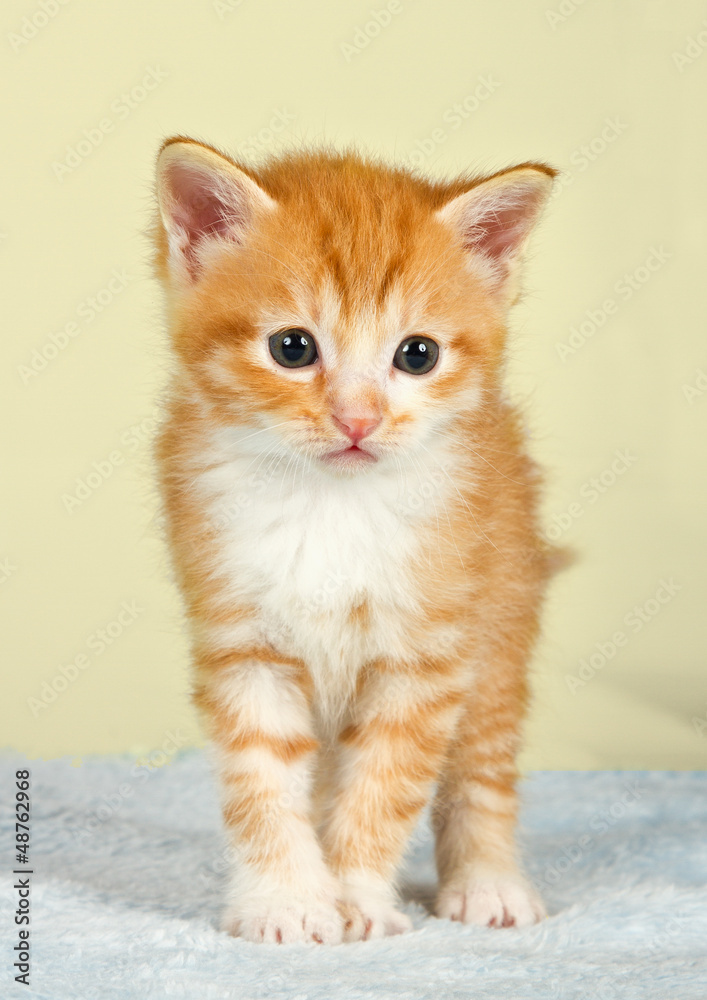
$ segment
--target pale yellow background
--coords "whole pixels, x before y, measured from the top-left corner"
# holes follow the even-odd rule
[[[543,158],[567,172],[535,240],[527,272],[528,294],[513,316],[511,385],[526,407],[533,451],[549,470],[546,524],[578,502],[583,512],[562,535],[582,557],[554,586],[535,670],[535,701],[523,765],[552,768],[703,768],[707,763],[705,436],[707,425],[705,290],[707,7],[696,2],[484,2],[403,0],[387,26],[361,50],[341,49],[384,3],[256,2],[45,1],[46,18],[33,0],[6,0],[1,15],[3,138],[0,220],[4,315],[0,374],[3,491],[0,533],[3,695],[0,701],[0,744],[45,756],[157,749],[172,731],[188,742],[200,739],[188,700],[188,664],[177,599],[152,519],[149,440],[156,395],[167,367],[159,290],[150,277],[147,241],[154,156],[162,139],[175,132],[198,136],[238,154],[256,137],[260,154],[303,142],[352,143],[402,161],[425,145],[418,162],[435,175]],[[573,694],[565,678],[618,629],[630,636],[624,647]],[[555,346],[610,297],[619,307],[575,355],[562,361]],[[123,461],[89,498],[68,513],[62,498],[118,448]],[[33,714],[29,702],[82,652],[91,663],[50,705]],[[631,632],[624,618],[670,578],[681,588],[638,633]],[[609,469],[617,449],[627,449],[636,459],[594,504],[580,493],[585,482]],[[143,609],[102,654],[88,648],[90,636],[113,620],[126,600]],[[72,320],[79,332],[36,376],[22,380],[21,368]],[[620,298],[615,284],[641,266],[654,248],[670,256],[628,300]],[[105,118],[113,124],[98,146],[59,178],[55,165]],[[99,316],[87,321],[86,301],[107,287],[114,269],[127,275]],[[135,88],[150,70],[157,84],[126,113],[121,95]],[[451,108],[470,96],[468,117],[455,128]],[[25,45],[13,39],[32,16],[39,27]],[[614,141],[598,139],[612,120]],[[595,142],[590,163],[580,149]]]

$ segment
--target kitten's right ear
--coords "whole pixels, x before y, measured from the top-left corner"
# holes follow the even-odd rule
[[[203,262],[204,253],[219,239],[241,244],[261,213],[274,210],[277,204],[256,182],[224,156],[212,149],[196,142],[177,138],[167,141],[162,148],[157,161],[157,195],[161,220],[167,237],[168,269],[173,276],[183,281],[192,282],[198,278]]]

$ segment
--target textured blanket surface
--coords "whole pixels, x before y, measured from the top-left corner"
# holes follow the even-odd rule
[[[415,930],[401,937],[329,947],[314,945],[257,945],[228,937],[216,929],[226,861],[216,791],[206,756],[190,750],[160,768],[138,767],[131,758],[94,758],[75,768],[68,759],[43,762],[7,755],[1,758],[3,795],[0,852],[2,863],[0,996],[51,1000],[162,1000],[166,998],[272,1000],[425,1000],[429,998],[585,1000],[707,1000],[707,773],[661,772],[536,772],[523,782],[522,839],[528,870],[545,897],[551,917],[531,929],[480,929],[436,919],[428,912],[435,885],[431,834],[425,817],[412,838],[405,866],[402,894]],[[32,770],[31,895],[31,986],[15,984],[11,967],[17,892],[12,887],[14,816],[8,810],[16,766]]]

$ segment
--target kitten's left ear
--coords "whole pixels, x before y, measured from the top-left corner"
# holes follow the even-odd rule
[[[525,164],[486,179],[454,198],[437,211],[437,217],[455,230],[466,250],[473,255],[483,274],[508,304],[516,298],[518,266],[530,234],[549,196],[556,171],[542,164]]]
[[[217,238],[241,244],[262,214],[274,210],[276,203],[252,178],[227,158],[212,148],[193,140],[177,138],[164,143],[157,162],[157,192],[161,221],[167,236],[167,256],[168,268],[173,276],[186,283],[196,281],[203,267],[205,254]]]

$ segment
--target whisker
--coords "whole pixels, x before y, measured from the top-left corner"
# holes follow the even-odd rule
[[[440,530],[439,515],[433,490],[430,497],[434,509],[437,526],[438,554],[440,561],[440,565],[442,562],[442,556]],[[419,458],[411,453],[410,456],[414,463],[419,463]],[[428,557],[430,569],[432,572],[431,554],[431,550],[428,550]],[[456,550],[463,568],[465,568],[458,549]],[[424,497],[422,493],[423,482],[421,486],[420,494],[424,501]],[[424,466],[420,465],[423,471],[426,471]],[[453,539],[456,549],[456,542],[454,538]]]
[[[476,527],[481,536],[503,557],[503,554],[493,542],[486,534],[480,526],[478,521],[472,509],[445,468],[427,448],[422,442],[419,442],[421,447],[428,453],[447,477],[457,493],[460,499],[468,511],[473,520]]]
[[[440,528],[440,523],[439,514],[436,501],[434,494],[434,488],[430,496],[435,513],[437,533],[438,557],[439,555],[440,565],[442,561],[442,550]]]
[[[282,478],[280,486],[280,490],[278,498],[278,501],[283,500],[282,495],[288,472],[291,465],[293,461],[296,457],[296,452],[292,452],[292,453],[289,459]],[[284,499],[283,501],[283,514],[284,512]]]
[[[498,475],[507,480],[521,486],[529,486],[533,484],[516,480],[508,476],[496,468],[485,456],[469,445],[459,442],[463,448],[471,452],[476,458],[479,458],[492,468]],[[509,455],[513,453],[505,453]]]

